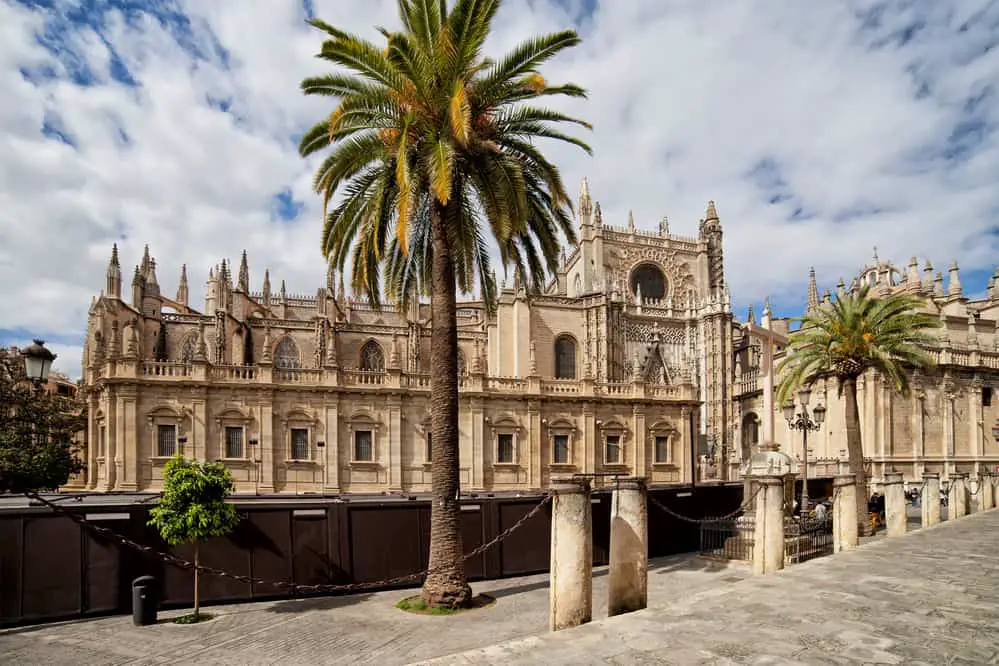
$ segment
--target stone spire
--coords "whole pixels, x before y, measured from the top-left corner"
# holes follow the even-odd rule
[[[978,347],[978,339],[976,327],[977,321],[976,312],[968,306],[967,311],[967,342],[970,347]]]
[[[750,303],[748,311],[748,316],[747,320],[749,324],[757,325],[755,324],[757,323],[754,308],[754,306]]]
[[[189,302],[189,291],[188,278],[186,268],[186,264],[182,264],[179,282],[177,291],[176,300],[180,305],[188,306]]]
[[[908,265],[908,268],[906,280],[906,285],[909,290],[918,290],[921,286],[920,276],[917,258],[912,256]]]
[[[599,201],[595,203],[594,212],[594,223],[596,227],[602,227],[602,213]]]
[[[333,259],[328,260],[326,275],[326,287],[327,293],[330,297],[334,297],[336,292],[335,287],[335,267]]]
[[[159,287],[158,278],[156,274],[156,261],[153,257],[149,259],[146,280],[146,286],[148,294],[158,296],[159,294]]]
[[[949,273],[948,296],[953,297],[961,297],[963,288],[959,276],[959,267],[957,261],[954,260],[949,269]]]
[[[807,304],[805,312],[806,314],[813,314],[817,311],[819,304],[819,294],[817,286],[815,270],[813,266],[809,271],[809,279],[807,297]]]
[[[529,367],[528,371],[530,376],[534,376],[537,375],[536,347],[535,340],[531,340],[529,348]]]
[[[109,298],[121,299],[121,285],[122,279],[117,244],[113,243],[111,255],[107,268],[106,275],[106,293]]]
[[[249,291],[249,277],[247,255],[245,248],[242,252],[239,270],[237,290],[246,293]]]
[[[393,334],[388,363],[389,369],[400,369],[400,353],[398,339],[398,334]]]
[[[990,298],[994,300],[999,298],[999,269],[998,267],[993,277],[993,284],[992,288],[989,293]]]
[[[143,294],[143,282],[140,265],[136,265],[134,270],[132,282],[132,306],[137,309],[141,309]]]
[[[269,269],[265,269],[262,288],[263,305],[268,308],[271,303],[271,286],[269,274]]]
[[[628,213],[628,218],[627,225],[628,231],[634,233],[635,229],[635,223],[633,213],[630,209]]]
[[[207,346],[205,338],[205,327],[204,320],[199,320],[194,360],[202,362],[207,362],[208,359]]]
[[[942,272],[938,271],[934,279],[933,288],[933,293],[935,297],[945,297],[945,292],[943,284],[943,279]]]
[[[763,319],[762,322],[764,326],[769,328],[770,322],[772,318],[772,311],[770,299],[770,295],[766,295],[764,309],[762,315]]]
[[[705,218],[705,222],[719,221],[718,215],[716,211],[716,206],[714,201],[710,200],[707,205],[706,213]]]
[[[144,247],[143,255],[140,266],[140,275],[144,278],[147,276],[150,264],[150,256],[149,247],[147,243]]]
[[[288,298],[285,280],[282,279],[279,291],[279,297],[282,304],[287,304],[287,300]]]
[[[587,178],[583,176],[581,183],[578,205],[578,214],[582,217],[589,217],[593,212],[593,206]]]
[[[831,304],[831,295],[830,290],[827,289],[824,293],[822,299],[822,304],[827,305]]]
[[[928,292],[932,292],[934,285],[934,272],[932,264],[929,259],[927,259],[923,271],[923,277],[922,288]]]
[[[841,276],[838,281],[836,286],[837,296],[838,299],[844,297],[846,292],[846,287],[844,279]]]

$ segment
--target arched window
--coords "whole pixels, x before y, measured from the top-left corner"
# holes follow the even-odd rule
[[[196,351],[196,333],[192,333],[187,335],[183,342],[181,349],[181,360],[185,363],[190,363],[193,361]]]
[[[574,291],[573,296],[580,296],[583,290],[581,274],[577,273],[574,279],[573,288],[574,286]]]
[[[653,299],[657,300],[665,298],[667,290],[666,277],[659,267],[650,263],[645,263],[637,267],[632,273],[630,283],[632,294],[636,294],[639,286],[641,291],[641,295],[643,299]]]
[[[284,369],[297,369],[301,367],[301,360],[298,348],[294,341],[289,337],[284,337],[277,346],[274,355],[274,367]]]
[[[458,375],[463,376],[467,375],[467,368],[465,356],[461,350],[459,350],[457,356],[457,361]]]
[[[362,371],[375,371],[380,372],[384,370],[385,365],[383,352],[379,344],[372,339],[363,345],[360,352],[359,362],[359,366]]]
[[[555,377],[558,379],[576,379],[576,343],[574,339],[567,335],[562,335],[556,339],[554,348],[555,356]]]

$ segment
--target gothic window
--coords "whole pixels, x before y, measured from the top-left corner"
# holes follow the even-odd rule
[[[555,377],[558,379],[576,379],[576,344],[574,339],[567,335],[562,335],[557,338],[555,342]]]
[[[297,369],[301,367],[301,359],[298,348],[294,341],[289,337],[285,337],[279,343],[276,348],[274,355],[274,367],[282,369]]]
[[[181,360],[185,363],[191,363],[195,357],[196,347],[196,334],[190,334],[184,339],[181,350]]]
[[[463,352],[459,350],[457,357],[457,361],[458,375],[463,376],[467,375],[467,369],[466,360]]]
[[[630,283],[632,295],[637,293],[640,286],[642,299],[661,299],[665,298],[667,289],[666,277],[660,268],[648,262],[637,267],[632,273]]]
[[[574,280],[574,291],[573,296],[580,296],[583,291],[582,280],[581,275],[577,273]]]
[[[360,361],[359,366],[362,371],[380,372],[384,370],[385,365],[383,352],[380,346],[377,342],[370,340],[363,345],[360,352]]]

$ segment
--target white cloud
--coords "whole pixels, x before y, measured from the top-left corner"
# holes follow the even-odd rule
[[[734,299],[740,306],[772,292],[789,305],[801,299],[807,267],[814,264],[825,287],[854,273],[876,244],[882,257],[930,256],[939,269],[958,259],[970,288],[979,288],[969,270],[992,270],[999,207],[999,140],[995,82],[999,80],[999,7],[987,0],[781,3],[766,1],[625,0],[600,3],[591,15],[563,0],[508,0],[498,16],[489,51],[495,53],[534,33],[563,28],[579,17],[585,44],[552,63],[545,73],[553,81],[572,80],[590,89],[590,100],[563,107],[595,123],[593,159],[563,148],[551,149],[570,183],[587,174],[609,224],[622,224],[631,208],[639,225],[651,228],[667,214],[676,233],[693,235],[707,199],[716,199],[725,229],[726,265]],[[310,190],[312,167],[297,156],[295,137],[330,109],[298,93],[298,81],[325,68],[314,57],[320,37],[304,25],[305,12],[296,2],[185,0],[174,14],[123,12],[111,8],[72,26],[61,20],[77,3],[64,2],[57,10],[32,9],[27,1],[0,5],[0,235],[0,328],[71,340],[82,330],[91,296],[101,288],[110,243],[119,240],[128,280],[146,242],[158,260],[162,288],[173,291],[181,263],[187,263],[196,300],[210,265],[248,249],[252,280],[259,284],[265,265],[294,292],[312,292],[325,270],[318,252],[318,205]],[[374,38],[376,25],[397,25],[394,1],[315,2],[319,17]],[[293,224],[272,220],[272,197],[286,188],[306,206]],[[114,80],[115,53],[138,88]],[[75,376],[79,354],[70,344],[59,356]],[[41,134],[45,122],[71,139],[73,147]],[[35,38],[47,24],[59,48],[46,48]],[[946,144],[963,120],[967,135],[962,146]],[[84,86],[73,79],[85,67],[93,78]],[[963,157],[944,160],[946,149]]]

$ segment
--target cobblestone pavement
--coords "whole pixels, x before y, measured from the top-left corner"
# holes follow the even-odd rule
[[[999,656],[999,511],[993,510],[911,533],[904,538],[873,538],[857,550],[807,562],[771,576],[749,578],[733,585],[706,589],[669,604],[555,633],[535,636],[425,662],[429,664],[574,664],[684,664],[998,664]]]
[[[147,627],[134,627],[129,616],[0,630],[0,664],[32,665],[173,664],[235,665],[278,664],[285,666],[333,664],[403,664],[548,631],[548,575],[544,575],[475,583],[472,591],[489,593],[498,599],[492,607],[454,616],[419,616],[394,609],[394,603],[415,591],[395,591],[361,595],[208,607],[216,618],[203,624],[183,626],[165,623]],[[708,589],[730,585],[752,575],[747,565],[720,563],[689,556],[656,559],[650,568],[650,602],[661,604]],[[606,618],[606,579],[601,568],[594,580],[594,616]],[[161,618],[171,618],[184,611],[161,612]]]

